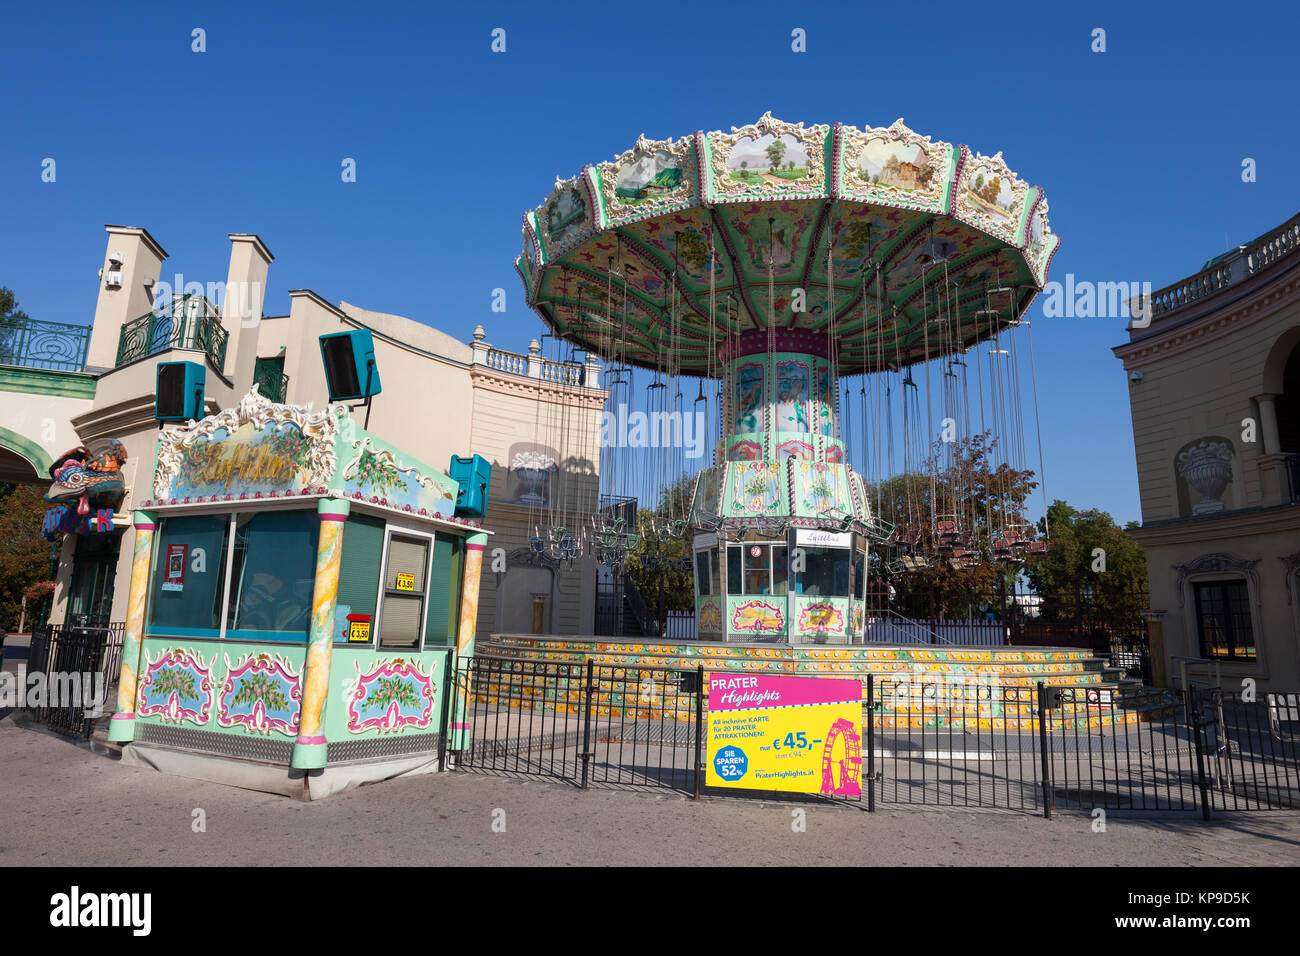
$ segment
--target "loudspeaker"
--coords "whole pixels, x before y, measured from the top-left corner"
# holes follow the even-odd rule
[[[162,422],[176,422],[203,418],[205,384],[205,369],[201,364],[190,362],[169,362],[157,364],[156,372],[155,420]]]
[[[483,456],[476,454],[469,458],[455,456],[451,457],[448,476],[459,483],[459,488],[455,508],[455,515],[483,517],[486,510],[491,477],[491,464]]]
[[[330,402],[361,400],[380,393],[382,389],[374,354],[373,338],[370,329],[361,329],[352,331],[322,335],[319,340]]]

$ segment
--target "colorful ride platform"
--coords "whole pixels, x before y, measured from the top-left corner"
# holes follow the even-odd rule
[[[824,646],[651,641],[631,642],[605,638],[495,634],[481,640],[476,654],[530,661],[583,665],[589,658],[594,664],[623,668],[666,668],[688,674],[703,670],[858,679],[865,686],[868,674],[873,675],[882,726],[1023,731],[1038,730],[1037,684],[1065,688],[1109,702],[1087,716],[1087,726],[1136,722],[1169,706],[1167,695],[1123,676],[1089,651],[1074,648],[905,646],[864,645],[829,647]],[[554,696],[552,683],[536,678],[523,666],[507,693],[504,688],[475,688],[482,703],[574,712],[575,701]],[[689,697],[675,697],[660,704],[624,698],[618,689],[628,682],[620,680],[598,694],[600,717],[638,716],[642,719],[690,720]],[[1049,726],[1060,718],[1048,712]]]

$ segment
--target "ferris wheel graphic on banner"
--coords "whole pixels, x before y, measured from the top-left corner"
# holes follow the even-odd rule
[[[825,740],[822,757],[822,777],[821,794],[855,796],[861,794],[860,778],[862,758],[860,733],[852,720],[841,718],[833,724]],[[837,761],[834,756],[837,741],[842,742],[842,755]],[[838,774],[834,773],[838,764]]]

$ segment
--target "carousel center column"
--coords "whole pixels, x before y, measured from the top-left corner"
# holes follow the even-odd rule
[[[477,624],[479,591],[483,553],[487,540],[487,534],[479,533],[467,536],[465,547],[465,557],[462,577],[457,646],[457,660],[473,653]],[[463,680],[457,680],[456,697],[448,749],[461,750],[467,746],[470,727],[467,721],[468,707],[468,676]]]
[[[106,738],[111,742],[124,743],[134,740],[136,717],[135,713],[138,673],[143,642],[143,630],[151,568],[152,551],[155,528],[155,514],[136,510],[132,515],[135,534],[132,565],[128,595],[128,606],[119,676],[119,686],[116,712],[111,719]]]
[[[297,769],[320,769],[326,765],[328,747],[322,724],[323,711],[328,695],[337,593],[341,562],[344,525],[350,510],[350,502],[337,499],[322,499],[317,507],[320,526],[313,596],[311,625],[305,669],[299,735],[294,745],[290,766]]]

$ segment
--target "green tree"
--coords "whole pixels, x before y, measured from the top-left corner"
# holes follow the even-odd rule
[[[29,317],[19,309],[15,295],[9,288],[0,286],[0,316],[10,316],[25,319]]]
[[[0,485],[0,632],[14,630],[18,625],[24,590],[49,577],[51,544],[40,535],[46,506],[41,488],[30,486]],[[42,602],[28,602],[27,621],[30,626]]]
[[[787,148],[786,144],[778,137],[764,149],[773,170],[777,169],[781,164]]]
[[[658,538],[653,534],[652,525],[668,526],[675,520],[688,518],[695,487],[696,475],[685,475],[661,490],[659,500],[654,509],[641,509],[638,513],[638,528],[642,542],[641,546],[627,557],[625,568],[654,616],[661,617],[661,595],[663,611],[694,611],[694,597],[691,538],[688,527],[680,535]]]
[[[916,547],[897,546],[891,556],[915,554],[926,556],[920,566],[911,566],[894,584],[904,613],[962,618],[989,610],[993,596],[1005,588],[1007,595],[1013,593],[1018,567],[982,560],[970,567],[956,567],[948,554],[936,550],[932,535],[937,520],[955,520],[959,530],[972,532],[971,549],[979,549],[1003,529],[1023,522],[1029,499],[1037,484],[1033,470],[1018,470],[1005,463],[994,464],[996,442],[988,432],[959,439],[951,450],[951,463],[936,461],[926,463],[920,472],[894,476],[867,490],[873,512],[904,535],[911,529],[921,535]]]
[[[1113,622],[1130,622],[1146,606],[1147,566],[1144,550],[1128,532],[1138,524],[1130,521],[1124,528],[1119,527],[1111,515],[1099,509],[1079,510],[1058,499],[1049,506],[1047,516],[1038,523],[1039,532],[1050,538],[1050,551],[1025,567],[1025,575],[1034,590],[1045,598],[1045,616],[1051,616],[1053,603],[1068,605],[1084,602],[1095,606],[1104,613],[1104,619]]]

